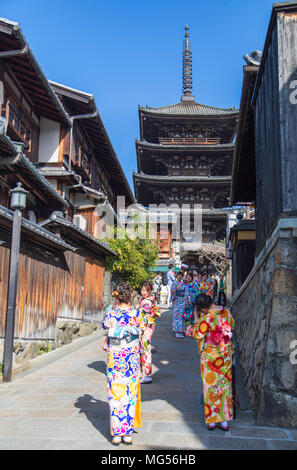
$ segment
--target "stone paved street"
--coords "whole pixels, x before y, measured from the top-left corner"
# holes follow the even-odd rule
[[[34,362],[35,366],[24,372],[16,375],[12,383],[0,385],[0,449],[77,449],[81,450],[132,449],[123,445],[117,448],[110,445],[108,404],[107,402],[105,368],[106,354],[100,350],[103,340],[103,332],[98,332],[87,338],[80,339],[60,350],[55,351]],[[251,412],[238,412],[238,419],[231,424],[229,433],[224,433],[218,429],[212,432],[207,431],[204,425],[202,401],[202,386],[199,369],[199,358],[195,341],[189,338],[176,340],[171,331],[171,311],[165,311],[159,323],[153,338],[153,384],[142,386],[142,411],[143,425],[134,436],[134,449],[297,449],[297,430],[261,427],[254,426]]]

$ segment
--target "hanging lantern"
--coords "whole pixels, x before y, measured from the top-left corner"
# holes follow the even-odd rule
[[[14,189],[10,190],[11,197],[11,201],[10,206],[12,210],[23,210],[26,206],[26,200],[28,192],[22,187],[22,183],[18,182],[16,187]]]

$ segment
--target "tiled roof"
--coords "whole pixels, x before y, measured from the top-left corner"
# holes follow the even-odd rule
[[[202,209],[202,215],[227,215],[228,213],[229,212],[225,210],[227,209],[222,209],[212,208],[214,209],[210,208],[212,209]],[[194,213],[199,213],[199,212],[194,210]]]
[[[248,219],[244,220],[239,220],[238,223],[231,228],[230,231],[237,231],[244,230],[246,231],[255,230],[256,226],[256,222],[255,219]]]
[[[152,149],[161,150],[166,150],[166,151],[170,150],[174,151],[183,149],[206,151],[230,150],[234,150],[235,143],[228,143],[211,145],[207,144],[195,145],[191,144],[173,145],[174,144],[166,145],[157,143],[153,143],[143,140],[135,139],[136,146]]]
[[[148,106],[144,107],[139,106],[139,110],[150,113],[155,114],[180,115],[199,116],[216,116],[220,115],[224,116],[229,115],[237,115],[239,110],[234,107],[230,108],[219,108],[201,104],[194,101],[189,103],[179,102],[179,103],[167,106],[153,108]]]
[[[79,236],[79,238],[85,240],[85,245],[89,244],[91,246],[95,247],[105,253],[105,254],[117,256],[117,253],[109,247],[108,243],[99,240],[84,230],[79,227],[68,220],[54,213],[48,220],[42,221],[39,225],[43,227],[50,227],[53,225],[59,225],[69,229],[73,232],[76,232]],[[81,246],[80,242],[78,246]]]
[[[45,229],[38,224],[36,224],[22,217],[21,220],[21,225],[22,229],[26,231],[30,235],[32,240],[35,238],[45,241],[56,248],[65,251],[65,250],[76,251],[76,248],[68,244],[59,237],[55,235],[51,232]],[[5,207],[0,205],[0,218],[6,219],[12,223],[13,219],[13,211]]]
[[[140,180],[144,180],[154,182],[161,182],[159,183],[166,182],[203,182],[210,183],[223,182],[227,183],[231,182],[231,176],[183,176],[161,175],[149,175],[142,173],[133,172],[133,178]]]
[[[1,34],[6,34],[9,39],[9,42],[14,41],[16,46],[10,46],[7,52],[11,50],[10,48],[18,50],[19,46],[24,50],[23,54],[18,56],[18,61],[14,60],[9,60],[9,64],[13,72],[18,75],[15,68],[16,66],[20,67],[19,61],[23,61],[22,71],[17,77],[20,81],[22,86],[28,93],[41,116],[47,117],[47,113],[54,113],[58,117],[64,121],[66,125],[71,126],[71,122],[65,110],[60,101],[54,92],[35,57],[31,50],[25,37],[18,23],[5,18],[0,18]],[[34,78],[34,87],[32,84],[32,78]],[[38,97],[38,93],[41,95]]]

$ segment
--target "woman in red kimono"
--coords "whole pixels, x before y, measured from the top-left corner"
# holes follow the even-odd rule
[[[152,383],[152,361],[151,344],[152,336],[154,332],[155,328],[156,316],[160,316],[159,311],[155,304],[155,299],[152,293],[153,291],[153,285],[148,280],[142,284],[141,293],[142,297],[138,304],[136,308],[140,313],[142,317],[145,327],[142,332],[141,341],[141,370],[140,383]]]
[[[232,355],[234,352],[234,345],[232,339],[232,328],[234,325],[234,320],[229,310],[223,307],[215,305],[211,296],[204,294],[199,294],[196,300],[194,337],[198,342],[198,347],[201,358],[201,374],[203,383],[203,387],[205,411],[205,419],[208,430],[213,430],[216,426],[227,432],[229,428],[228,422],[233,419],[232,371]],[[200,317],[197,315],[200,311]]]

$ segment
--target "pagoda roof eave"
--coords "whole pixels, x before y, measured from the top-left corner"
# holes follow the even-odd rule
[[[149,175],[141,173],[133,172],[133,177],[134,181],[139,180],[137,181],[142,181],[150,183],[160,184],[169,183],[173,184],[180,183],[185,183],[192,182],[214,184],[223,183],[221,184],[231,183],[231,176],[210,176],[212,177],[204,176],[187,176],[189,175],[182,176],[160,175]]]
[[[217,151],[230,150],[234,150],[235,143],[218,144],[214,145],[204,144],[199,145],[193,144],[188,144],[163,145],[155,143],[151,143],[144,140],[135,139],[136,148],[139,147],[155,150],[166,151],[170,150],[175,151],[184,149],[189,150],[204,151]]]
[[[138,106],[139,112],[145,114],[152,116],[159,117],[175,117],[182,118],[180,117],[197,118],[199,117],[204,118],[237,118],[239,110],[234,107],[232,108],[221,108],[209,106],[194,102],[187,104],[181,102],[173,105],[158,107],[154,107],[156,108],[145,106],[147,107]]]

